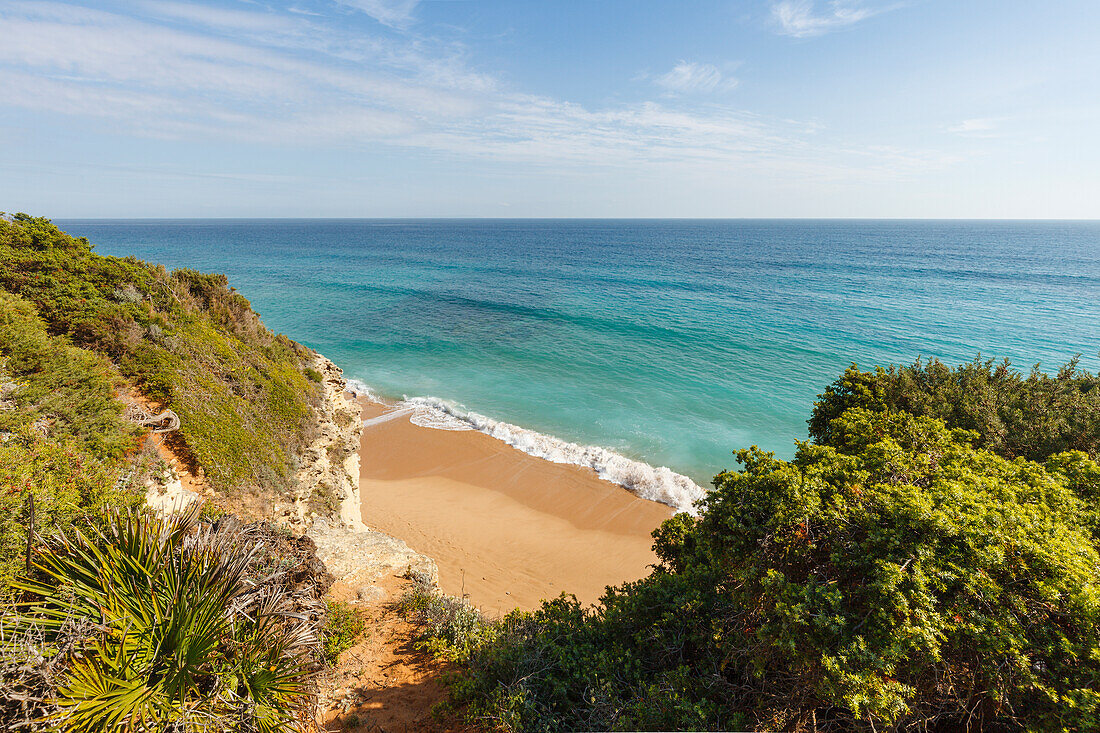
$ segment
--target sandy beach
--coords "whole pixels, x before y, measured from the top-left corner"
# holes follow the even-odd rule
[[[361,441],[361,471],[360,490],[363,520],[368,526],[406,541],[412,548],[437,560],[443,592],[457,596],[465,593],[473,603],[492,616],[517,608],[529,609],[562,592],[574,593],[583,603],[594,603],[607,586],[642,577],[655,560],[650,533],[673,512],[666,506],[638,498],[620,487],[598,478],[591,469],[549,462],[526,454],[478,431],[449,431],[416,426],[404,414],[376,421],[392,408],[362,399],[364,426]]]

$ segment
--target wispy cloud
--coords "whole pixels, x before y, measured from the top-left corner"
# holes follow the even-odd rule
[[[819,9],[813,0],[772,0],[772,17],[780,33],[798,38],[818,36],[853,25],[868,18],[894,8],[890,6],[872,6],[858,0],[830,0]]]
[[[407,28],[415,21],[414,12],[420,0],[336,0],[341,4],[358,9],[377,20],[384,25],[395,28]]]
[[[262,39],[250,38],[245,42],[106,12],[85,10],[68,15],[71,6],[44,2],[9,5],[1,15],[10,41],[0,45],[0,64],[10,89],[18,84],[20,105],[51,109],[55,98],[68,100],[66,109],[113,118],[117,110],[147,107],[149,115],[118,115],[134,123],[168,133],[181,127],[173,111],[185,109],[189,128],[219,131],[281,129],[293,134],[289,123],[297,119],[307,140],[319,133],[353,129],[345,123],[319,125],[316,117],[330,111],[335,118],[379,119],[389,114],[410,118],[472,114],[479,104],[471,90],[483,90],[489,85],[478,73],[464,74],[460,63],[446,63],[448,56],[422,54],[405,47],[395,49],[384,44],[344,44],[331,37],[314,42],[308,26],[298,25],[295,32],[272,24]],[[263,30],[267,15],[255,13],[255,25],[238,16],[241,23]],[[399,125],[366,125],[369,130],[396,129]],[[307,58],[295,52],[308,46],[312,52]],[[157,6],[161,12],[175,7]]]
[[[400,39],[361,36],[311,16],[234,8],[233,12],[175,3],[146,2],[128,15],[51,2],[0,2],[5,41],[0,47],[0,85],[8,105],[77,120],[85,131],[98,123],[105,132],[152,138],[300,147],[306,145],[365,150],[403,148],[451,156],[589,171],[596,167],[661,168],[788,172],[794,177],[889,178],[943,163],[934,157],[900,150],[854,151],[811,130],[806,123],[754,115],[713,99],[688,105],[686,95],[731,89],[737,79],[709,64],[683,61],[653,81],[669,94],[662,100],[592,106],[513,90],[492,75],[472,67],[461,46],[402,33]]]
[[[996,120],[989,118],[974,118],[970,119],[966,119],[957,124],[948,127],[947,131],[953,133],[980,136],[988,136],[996,129],[997,125]]]
[[[653,82],[669,93],[678,94],[707,93],[732,90],[740,82],[735,78],[727,75],[715,66],[708,64],[681,60],[669,71],[655,78]]]

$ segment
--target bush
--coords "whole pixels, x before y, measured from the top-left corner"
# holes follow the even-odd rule
[[[1010,460],[970,447],[971,434],[948,430],[941,421],[899,413],[875,413],[856,408],[841,414],[829,428],[833,446],[802,445],[790,464],[756,451],[741,451],[742,472],[720,474],[690,548],[670,540],[665,556],[680,566],[705,568],[722,591],[712,598],[710,631],[724,639],[750,641],[714,644],[712,661],[742,670],[744,684],[764,684],[740,704],[786,723],[828,712],[838,726],[1024,726],[1037,729],[1087,729],[1095,726],[1098,699],[1091,682],[1099,674],[1100,572],[1096,551],[1079,528],[1085,508],[1070,487],[1035,463]]]
[[[34,530],[45,537],[68,527],[88,527],[108,507],[124,508],[136,506],[144,496],[130,488],[119,468],[82,451],[70,442],[51,440],[25,428],[0,440],[0,601],[9,595],[9,583],[23,567],[29,528],[29,500],[34,499]]]
[[[361,614],[356,610],[345,603],[330,600],[326,602],[327,611],[325,624],[321,633],[324,659],[328,665],[335,665],[341,653],[352,647],[364,632],[366,624]]]
[[[49,335],[31,303],[0,290],[0,600],[8,595],[8,583],[23,565],[30,522],[29,505],[33,496],[35,512],[33,529],[44,535],[77,524],[84,525],[108,506],[128,507],[140,502],[140,494],[132,488],[124,461],[136,445],[137,428],[121,418],[122,406],[115,397],[117,374],[107,360],[97,354],[69,345],[62,338]]]
[[[494,639],[498,626],[485,617],[464,598],[457,598],[443,595],[427,584],[417,582],[401,599],[401,609],[406,618],[423,627],[422,647],[440,656],[457,661],[468,659],[471,653],[481,645]]]
[[[37,424],[40,433],[69,437],[93,454],[110,459],[119,459],[136,445],[137,428],[121,419],[122,405],[114,394],[119,377],[108,360],[97,354],[69,345],[63,339],[48,336],[46,327],[31,304],[20,297],[0,291],[0,381],[12,385],[4,392],[8,409],[0,409],[0,430]]]
[[[530,614],[514,614],[467,655],[464,678],[454,687],[455,700],[506,729],[525,731],[589,729],[1046,730],[1086,731],[1100,728],[1100,559],[1093,545],[1100,467],[1082,452],[1057,453],[1041,464],[982,450],[990,435],[949,427],[941,420],[876,405],[881,383],[853,380],[851,394],[872,404],[847,408],[818,423],[822,444],[802,443],[789,463],[754,448],[737,453],[742,469],[719,474],[697,520],[679,514],[653,533],[661,565],[647,578],[609,590],[593,611],[563,597]]]
[[[73,731],[114,730],[302,730],[300,722],[312,718],[311,657],[318,643],[311,623],[294,594],[272,583],[255,584],[248,578],[255,550],[236,526],[224,531],[196,524],[197,509],[163,520],[148,514],[112,515],[103,533],[60,535],[37,556],[38,577],[18,581],[14,586],[29,596],[21,605],[16,640],[39,628],[47,633],[40,654],[56,665],[60,655],[62,671],[53,695],[50,725]]]
[[[877,368],[871,372],[862,372],[854,364],[817,399],[809,423],[810,437],[819,443],[830,444],[832,421],[853,406],[876,411],[899,411],[943,419],[948,426],[977,432],[977,445],[1009,458],[1022,457],[1039,462],[1054,454],[1074,450],[1085,452],[1095,460],[1100,456],[1100,377],[1079,369],[1076,357],[1058,370],[1054,376],[1042,373],[1036,365],[1026,377],[1007,361],[977,360],[951,368],[936,360],[904,367]]]

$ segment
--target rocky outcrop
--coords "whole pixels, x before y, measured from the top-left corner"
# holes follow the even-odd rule
[[[294,477],[294,492],[289,503],[276,503],[274,507],[275,519],[297,533],[304,533],[318,517],[324,518],[349,529],[365,530],[360,514],[359,489],[359,442],[361,430],[360,405],[345,396],[346,385],[341,369],[318,353],[312,367],[321,375],[322,395],[317,410],[317,436],[299,459],[299,467]]]
[[[316,519],[307,535],[316,544],[316,554],[338,581],[356,590],[360,600],[370,602],[380,599],[385,593],[377,584],[386,576],[408,577],[433,586],[438,584],[438,568],[433,560],[414,551],[403,541],[369,529],[354,530],[331,525],[323,519]]]
[[[185,487],[177,471],[169,465],[164,471],[150,476],[145,482],[145,502],[148,507],[161,514],[166,514],[184,511],[192,503],[201,499],[200,494]]]
[[[294,481],[294,492],[288,499],[274,504],[274,522],[290,531],[302,541],[316,546],[316,556],[336,579],[354,591],[361,602],[376,603],[386,596],[380,581],[389,576],[407,577],[432,586],[438,585],[438,569],[433,560],[414,551],[403,541],[369,529],[362,523],[359,490],[359,443],[361,431],[361,409],[358,403],[345,396],[346,385],[341,369],[321,355],[317,355],[312,367],[320,374],[322,392],[316,415],[316,437],[300,458]],[[181,480],[173,464],[148,483],[146,500],[149,505],[163,512],[179,511],[204,496]]]
[[[361,431],[361,409],[358,403],[345,397],[346,383],[339,368],[319,354],[313,367],[321,374],[323,391],[319,414],[320,431],[317,438],[302,457],[296,479],[297,490],[292,503],[277,509],[276,516],[297,533],[302,532],[316,544],[316,554],[338,581],[355,590],[361,601],[376,602],[385,594],[378,584],[385,576],[411,577],[431,585],[438,584],[438,570],[433,560],[414,551],[403,541],[367,528],[362,521],[359,492],[359,443]]]

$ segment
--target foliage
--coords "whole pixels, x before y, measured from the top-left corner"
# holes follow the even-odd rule
[[[1075,493],[1081,501],[1082,511],[1079,519],[1082,531],[1088,533],[1096,547],[1100,552],[1100,466],[1083,452],[1077,451],[1070,451],[1049,457],[1044,466],[1049,473]]]
[[[830,444],[833,421],[847,409],[859,407],[875,411],[900,411],[940,418],[949,426],[977,432],[977,445],[1009,458],[1022,457],[1039,462],[1054,454],[1074,450],[1086,452],[1095,460],[1100,457],[1100,376],[1079,369],[1076,357],[1051,376],[1034,368],[1026,377],[1006,360],[1000,363],[978,359],[951,369],[936,359],[903,367],[877,368],[871,372],[861,372],[854,363],[818,398],[809,422],[810,437],[819,443]]]
[[[346,603],[330,600],[326,604],[326,621],[321,633],[324,660],[330,665],[336,664],[341,653],[354,646],[363,633],[366,627],[366,623],[362,615],[355,609]]]
[[[134,259],[94,255],[86,239],[67,236],[48,220],[17,213],[11,223],[0,219],[0,289],[20,296],[35,307],[51,335],[64,335],[75,345],[107,357],[149,397],[165,402],[181,417],[180,446],[202,465],[212,483],[223,490],[266,488],[275,491],[286,489],[295,457],[310,440],[312,406],[321,392],[305,372],[313,353],[283,336],[276,336],[264,327],[246,299],[229,287],[225,277],[186,270],[167,271]]]
[[[91,453],[110,459],[120,458],[135,445],[136,428],[121,419],[122,404],[115,397],[117,375],[107,360],[97,354],[68,345],[60,338],[50,337],[32,305],[20,297],[0,291],[0,381],[4,382],[3,390],[6,409],[0,409],[0,430],[10,430],[19,425],[27,426],[38,423],[42,431],[51,435],[68,436]]]
[[[935,417],[855,406],[834,415],[822,429],[823,444],[803,443],[789,463],[754,448],[737,453],[742,469],[719,474],[697,520],[679,514],[654,533],[660,565],[649,577],[613,589],[590,611],[564,596],[529,614],[515,613],[467,655],[465,677],[454,687],[456,701],[506,729],[528,731],[587,729],[1053,730],[1084,731],[1100,728],[1100,558],[1089,539],[1095,525],[1099,467],[1082,452],[1055,454],[1043,465],[978,448],[987,438],[979,433],[951,428]]]
[[[0,291],[0,596],[6,596],[8,583],[23,565],[30,519],[30,500],[34,500],[34,528],[45,535],[98,515],[105,506],[129,507],[139,500],[123,468],[123,459],[135,446],[135,428],[121,419],[121,405],[114,396],[117,376],[105,358],[68,344],[60,337],[49,336],[31,304],[15,295]]]
[[[0,597],[6,596],[9,582],[23,566],[29,523],[29,497],[34,498],[34,528],[39,534],[48,535],[58,530],[82,524],[90,517],[96,517],[107,507],[130,507],[141,501],[141,496],[128,487],[119,468],[82,450],[70,440],[50,440],[27,428],[23,428],[0,441]]]
[[[487,619],[465,599],[443,595],[427,584],[418,582],[401,599],[401,609],[406,618],[423,627],[421,646],[438,655],[457,661],[467,660],[474,649],[494,639],[497,625]]]
[[[31,598],[20,606],[22,628],[44,630],[54,641],[54,653],[66,654],[64,672],[58,686],[51,724],[71,731],[118,730],[202,730],[221,729],[269,731],[299,729],[300,709],[310,701],[311,654],[317,643],[314,629],[286,589],[269,583],[254,584],[248,577],[255,550],[237,526],[225,531],[197,524],[197,509],[164,520],[149,514],[112,515],[102,533],[61,535],[39,554],[35,566],[40,575],[14,584]]]

